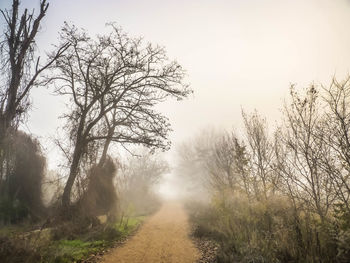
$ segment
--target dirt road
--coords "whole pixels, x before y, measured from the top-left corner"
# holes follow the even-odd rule
[[[124,246],[117,248],[103,258],[102,262],[107,263],[186,263],[195,263],[199,256],[199,252],[188,237],[189,226],[188,223],[187,216],[181,204],[173,202],[170,202],[163,205],[161,209],[154,215],[146,221],[137,234],[130,239]]]

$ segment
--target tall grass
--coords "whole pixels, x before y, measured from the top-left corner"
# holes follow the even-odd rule
[[[189,203],[190,219],[196,226],[194,234],[198,237],[208,237],[216,240],[220,245],[220,250],[218,254],[218,262],[265,263],[274,263],[291,262],[299,263],[308,262],[312,263],[321,262],[349,262],[350,240],[350,230],[341,230],[335,218],[328,217],[326,222],[321,222],[318,216],[299,207],[295,209],[290,201],[284,196],[275,196],[263,201],[256,201],[250,200],[243,195],[231,194],[214,196],[210,204]]]

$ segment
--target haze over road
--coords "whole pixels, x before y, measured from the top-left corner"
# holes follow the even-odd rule
[[[199,252],[191,241],[188,236],[189,230],[188,218],[181,204],[174,202],[169,202],[164,204],[160,210],[148,220],[147,220],[138,233],[123,246],[116,249],[109,254],[105,256],[102,262],[107,263],[155,263],[159,262],[166,263],[191,263],[196,262],[199,257]]]

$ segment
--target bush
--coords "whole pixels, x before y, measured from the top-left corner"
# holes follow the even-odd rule
[[[288,200],[284,197],[276,196],[265,201],[255,201],[249,200],[243,196],[233,195],[227,195],[223,198],[215,196],[210,204],[190,204],[190,219],[196,226],[194,233],[197,237],[208,237],[217,241],[220,245],[220,250],[218,254],[218,262],[239,262],[243,263],[254,262],[268,263],[281,262],[334,262],[337,257],[342,262],[350,262],[345,260],[349,260],[349,236],[344,234],[341,240],[337,239],[339,233],[336,226],[330,222],[321,223],[317,216],[311,213],[296,211]]]
[[[13,200],[6,198],[4,198],[0,200],[0,219],[3,223],[4,224],[13,224],[17,223],[22,220],[28,216],[29,212],[28,208],[22,203],[18,200]]]
[[[46,161],[41,151],[39,142],[23,132],[18,131],[6,140],[10,148],[7,161],[11,166],[7,173],[5,178],[0,183],[0,194],[1,198],[0,205],[0,220],[6,223],[16,223],[30,216],[31,220],[35,221],[41,217],[44,212],[44,208],[42,200],[42,182],[45,175]]]
[[[117,203],[117,199],[116,190],[114,186],[114,180],[116,173],[116,167],[114,163],[111,158],[107,158],[103,165],[104,166],[95,165],[97,166],[92,167],[88,175],[89,181],[86,193],[83,196],[78,205],[82,215],[95,216],[103,215],[108,214],[116,207]]]
[[[40,262],[40,258],[41,258],[40,254],[36,251],[28,247],[25,243],[25,242],[17,240],[11,240],[7,237],[0,236],[0,254],[1,262],[5,263],[9,262],[13,263]]]

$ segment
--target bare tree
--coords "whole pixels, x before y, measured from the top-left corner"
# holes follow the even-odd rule
[[[135,189],[138,189],[139,193],[141,188],[146,192],[150,190],[150,186],[151,187],[159,183],[162,176],[170,171],[168,163],[163,160],[160,156],[150,154],[144,151],[141,155],[136,156],[132,156],[127,159],[124,164],[121,165],[122,168],[121,177],[127,177],[127,184],[126,188],[128,188],[130,192],[135,191]]]
[[[320,128],[317,134],[318,138],[329,147],[329,154],[322,157],[321,168],[329,175],[333,182],[334,190],[337,196],[337,202],[343,206],[342,208],[350,214],[350,208],[349,204],[350,196],[350,126],[350,78],[346,78],[343,82],[339,82],[334,78],[329,88],[322,87],[325,94],[323,97],[326,103],[326,109],[323,123],[322,124],[322,131]]]
[[[256,111],[250,115],[248,115],[242,110],[242,114],[245,126],[246,136],[249,148],[250,170],[252,181],[253,186],[255,194],[258,199],[262,197],[266,199],[269,193],[274,191],[278,179],[276,175],[273,170],[274,153],[274,149],[273,144],[269,137],[267,124],[265,119],[258,115]]]
[[[104,146],[100,160],[103,164],[111,142],[115,142],[125,147],[130,144],[141,144],[153,148],[168,149],[169,145],[167,135],[170,130],[170,126],[166,118],[154,110],[154,106],[171,96],[180,99],[185,97],[191,92],[183,82],[185,72],[177,62],[169,62],[164,49],[150,44],[144,45],[141,39],[135,38],[130,38],[114,25],[110,24],[111,32],[92,40],[85,32],[66,25],[62,32],[62,38],[64,42],[69,42],[70,46],[62,57],[58,58],[54,66],[55,72],[51,80],[58,80],[56,90],[58,94],[69,95],[73,106],[71,110],[65,117],[67,121],[67,128],[72,142],[71,163],[69,175],[63,196],[63,206],[69,206],[72,187],[79,172],[79,168],[83,156],[88,153],[88,148],[92,143],[103,142]]]
[[[199,136],[181,146],[178,150],[179,158],[177,168],[177,173],[185,179],[188,177],[185,184],[189,188],[191,192],[201,192],[204,188],[208,193],[208,190],[223,194],[237,192],[243,192],[249,197],[251,193],[251,188],[248,161],[248,154],[246,150],[246,146],[237,137],[233,132],[229,133],[225,132],[221,133],[210,132],[208,133],[202,132]]]
[[[217,138],[205,160],[205,166],[209,173],[211,183],[213,187],[220,191],[228,189],[232,192],[242,188],[248,196],[250,195],[249,184],[248,159],[245,145],[238,140],[237,136],[233,133],[223,133]]]
[[[8,182],[12,170],[16,169],[15,164],[16,148],[16,136],[21,136],[21,134],[15,135],[20,121],[22,121],[26,114],[30,105],[29,95],[32,88],[39,84],[39,78],[42,73],[51,66],[54,61],[66,50],[68,44],[62,44],[52,56],[45,63],[41,63],[41,57],[37,56],[36,39],[37,35],[40,30],[40,25],[47,12],[49,5],[46,0],[40,1],[38,14],[35,10],[29,11],[26,7],[21,14],[20,9],[20,0],[12,0],[12,9],[0,10],[1,16],[4,25],[2,34],[0,36],[0,181]],[[8,188],[5,185],[3,189]]]
[[[213,189],[217,190],[218,184],[217,180],[214,180],[216,174],[211,174],[215,171],[215,167],[213,159],[213,152],[218,139],[222,135],[211,129],[209,130],[202,130],[197,136],[177,147],[178,161],[176,169],[176,173],[181,176],[187,189],[188,194],[194,195],[204,195],[203,193]]]
[[[208,169],[210,172],[212,179],[212,183],[219,188],[228,187],[233,190],[237,183],[237,179],[234,172],[235,159],[234,158],[234,146],[229,135],[225,134],[218,139],[214,146],[212,150],[211,158],[207,162]]]
[[[159,200],[155,193],[156,187],[164,175],[170,172],[169,164],[164,160],[160,154],[153,154],[146,149],[136,150],[137,155],[129,156],[125,159],[119,159],[119,166],[120,168],[116,179],[119,201],[119,211],[121,218],[125,215],[132,213],[139,213],[141,214],[148,213],[156,208],[159,204]]]
[[[320,133],[322,120],[322,116],[319,112],[319,93],[315,86],[311,85],[307,91],[305,97],[300,97],[292,86],[291,93],[292,102],[290,108],[286,107],[286,122],[285,133],[280,135],[285,144],[284,154],[282,156],[284,164],[283,170],[281,170],[284,181],[288,185],[290,193],[301,202],[305,204],[311,211],[317,213],[323,221],[334,199],[333,190],[333,183],[327,173],[322,170],[320,161],[324,156],[329,154],[327,145],[315,133]]]
[[[62,45],[52,57],[46,63],[41,64],[40,56],[36,58],[36,36],[40,29],[40,24],[47,12],[49,5],[46,0],[40,1],[39,12],[36,17],[34,10],[31,13],[26,7],[21,15],[19,11],[20,0],[12,0],[12,10],[0,10],[5,23],[4,31],[0,40],[0,57],[1,65],[0,69],[1,75],[0,106],[0,134],[2,139],[9,127],[16,127],[23,116],[26,112],[30,104],[28,98],[31,88],[37,84],[37,80],[40,74],[50,66],[64,51],[67,47],[67,44]]]

